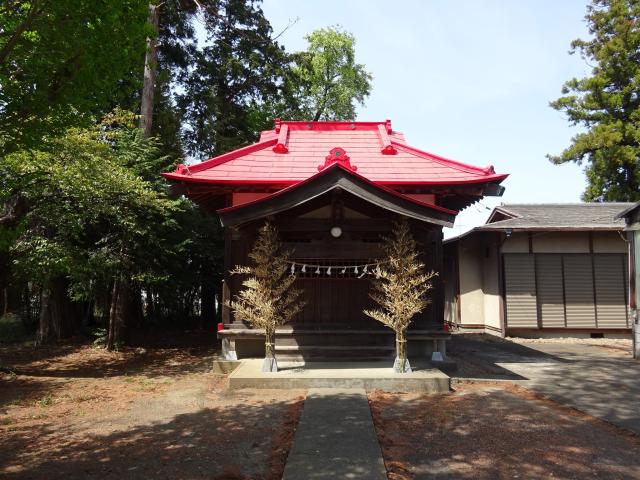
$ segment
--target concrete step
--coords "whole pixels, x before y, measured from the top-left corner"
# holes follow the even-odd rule
[[[308,361],[312,360],[335,361],[355,360],[368,361],[387,359],[393,358],[395,350],[394,346],[378,345],[301,345],[280,345],[276,344],[275,349],[276,359],[284,361]]]
[[[331,362],[309,362],[288,366],[278,358],[281,369],[276,373],[261,373],[262,359],[246,359],[241,361],[241,365],[229,376],[229,389],[254,388],[276,389],[311,388],[363,388],[367,390],[380,389],[387,391],[415,391],[433,393],[445,393],[450,391],[450,377],[426,364],[421,368],[418,362],[412,362],[413,372],[404,374],[393,373],[392,362],[387,360],[374,362],[353,361],[341,363]]]
[[[347,346],[362,345],[385,346],[394,345],[394,335],[391,333],[379,334],[351,333],[347,334],[343,333],[296,333],[288,334],[279,332],[276,336],[276,346]]]

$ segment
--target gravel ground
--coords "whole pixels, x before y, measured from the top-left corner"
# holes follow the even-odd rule
[[[640,437],[555,402],[536,397],[528,391],[507,382],[495,383],[483,382],[458,384],[455,391],[449,395],[395,394],[374,392],[369,395],[371,408],[390,480],[421,479],[581,479],[640,479]]]
[[[78,478],[125,479],[214,479],[219,480],[280,479],[304,399],[304,391],[227,391],[225,378],[209,373],[213,351],[206,343],[196,348],[157,346],[133,349],[114,354],[80,344],[35,350],[31,348],[0,347],[0,363],[15,372],[0,375],[0,477],[10,479],[73,479]],[[192,345],[202,341],[194,337]]]

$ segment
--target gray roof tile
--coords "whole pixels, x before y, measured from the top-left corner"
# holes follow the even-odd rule
[[[490,218],[497,214],[511,215],[515,217],[491,222],[477,228],[482,231],[512,229],[517,230],[551,230],[555,229],[562,230],[622,230],[624,226],[624,220],[615,218],[621,212],[633,205],[633,203],[621,202],[606,202],[602,203],[576,203],[524,204],[505,204],[495,208]]]

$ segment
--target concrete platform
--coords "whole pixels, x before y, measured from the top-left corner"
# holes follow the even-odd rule
[[[417,391],[431,393],[445,393],[450,391],[450,377],[439,370],[431,367],[425,362],[424,366],[412,364],[413,372],[406,374],[393,373],[391,362],[320,362],[279,364],[280,370],[276,373],[261,373],[262,359],[243,359],[239,367],[229,376],[229,389],[251,388],[266,389],[355,388],[370,390],[379,389],[392,392],[399,391]]]

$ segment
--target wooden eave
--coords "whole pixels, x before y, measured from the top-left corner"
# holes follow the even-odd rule
[[[457,212],[445,208],[416,201],[390,189],[372,182],[337,163],[334,164],[306,180],[290,187],[286,188],[260,200],[218,210],[222,226],[235,226],[289,210],[337,189],[342,190],[371,204],[391,212],[421,221],[448,227],[452,227]]]

